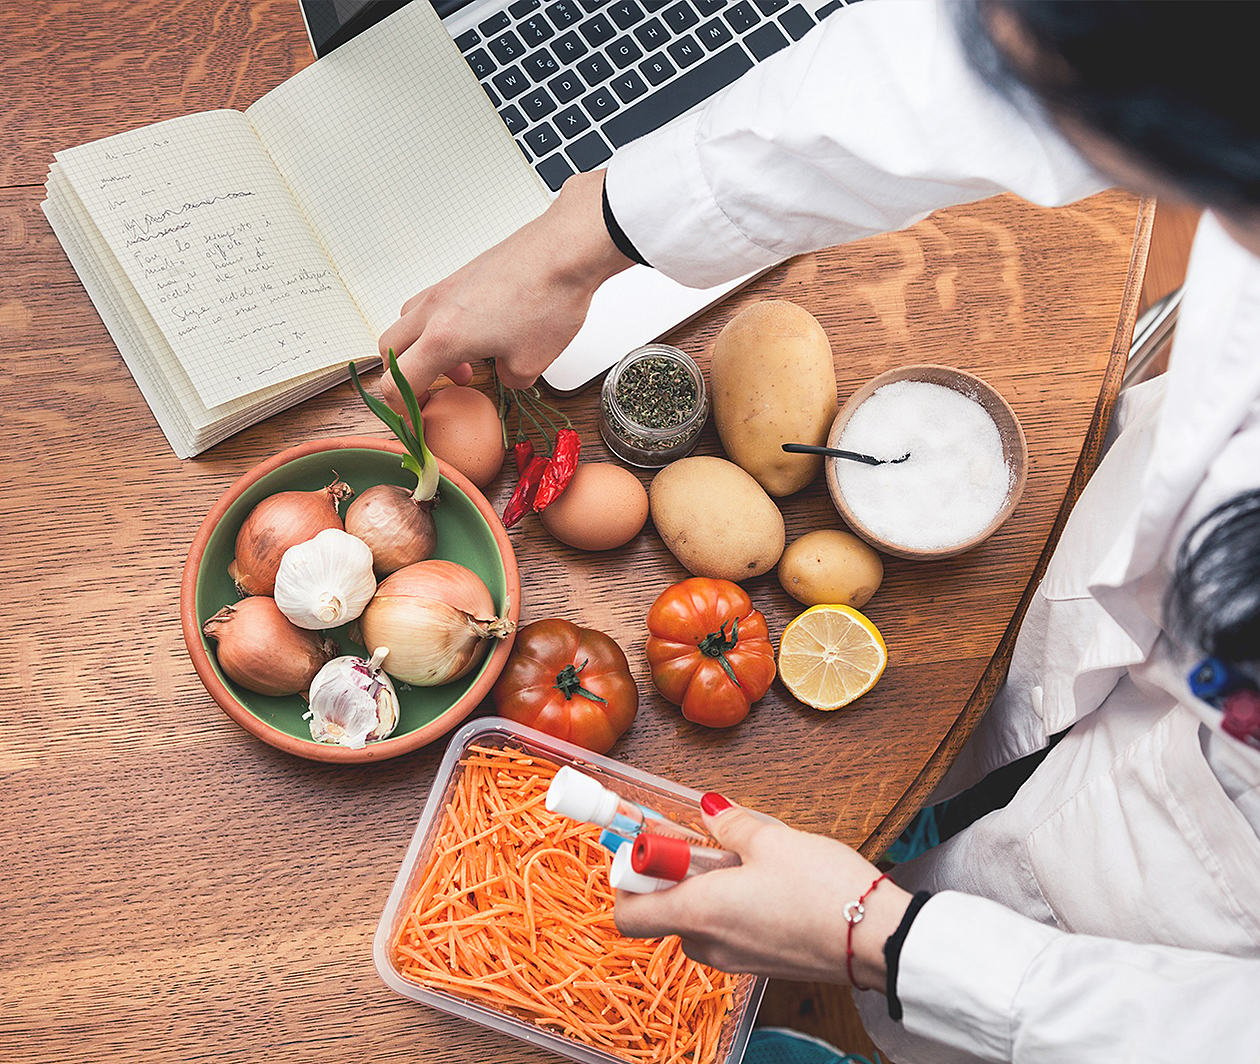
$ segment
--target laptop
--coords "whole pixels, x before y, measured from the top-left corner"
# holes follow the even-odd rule
[[[844,0],[410,0],[431,3],[522,152],[522,164],[530,166],[554,196],[570,175],[604,166],[616,150],[698,106],[754,66],[810,31],[819,21],[846,4]],[[556,392],[575,392],[635,348],[656,339],[709,307],[755,275],[706,289],[687,288],[646,267],[635,266],[600,286],[581,331],[542,377]],[[404,6],[409,0],[299,0],[315,56],[323,56]]]

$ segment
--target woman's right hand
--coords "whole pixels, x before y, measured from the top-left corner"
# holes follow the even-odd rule
[[[603,170],[571,177],[546,212],[438,283],[416,294],[403,305],[400,317],[379,339],[382,358],[392,348],[404,373],[418,395],[423,395],[441,373],[462,384],[471,377],[470,361],[494,358],[503,384],[515,388],[530,386],[573,339],[585,318],[592,297],[602,282],[633,264],[613,244],[602,217]],[[382,379],[384,398],[398,410],[402,402],[388,373]]]

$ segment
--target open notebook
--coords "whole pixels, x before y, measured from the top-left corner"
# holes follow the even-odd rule
[[[397,318],[402,302],[544,211],[550,200],[428,4],[412,4],[268,93],[244,112],[219,110],[173,119],[55,154],[44,211],[177,456],[188,457],[344,378],[347,361],[376,358],[376,337]]]

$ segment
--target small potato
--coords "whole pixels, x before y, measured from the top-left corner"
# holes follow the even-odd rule
[[[502,466],[505,455],[501,425],[496,404],[476,388],[462,386],[450,386],[434,393],[422,410],[426,444],[433,453],[460,471],[479,488],[485,488],[497,475]]]
[[[647,492],[635,475],[623,467],[609,463],[580,463],[563,493],[541,512],[541,522],[550,534],[562,543],[586,551],[604,551],[625,545],[640,532],[647,520],[649,505]]]
[[[649,493],[652,519],[663,541],[681,564],[694,575],[723,578],[738,581],[768,572],[780,558],[786,541],[783,517],[771,499],[748,473],[722,458],[695,456],[676,461],[659,472],[652,482]]]
[[[805,605],[831,604],[860,608],[872,598],[883,579],[883,566],[879,554],[856,536],[840,530],[826,529],[809,532],[792,543],[784,552],[778,566],[778,577],[785,591]]]

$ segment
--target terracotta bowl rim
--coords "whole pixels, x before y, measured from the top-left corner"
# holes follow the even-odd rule
[[[897,381],[923,379],[922,374],[941,375],[972,385],[977,393],[974,398],[986,397],[991,405],[1004,410],[1014,428],[1014,454],[1007,456],[1014,466],[1013,481],[1005,502],[988,526],[976,535],[954,546],[933,550],[917,550],[888,542],[873,532],[854,516],[844,498],[834,471],[836,459],[825,460],[826,482],[833,504],[851,531],[874,548],[893,557],[921,561],[939,560],[959,556],[986,541],[1004,524],[1018,504],[1026,484],[1028,463],[1027,440],[1021,422],[1010,404],[998,389],[980,377],[958,368],[936,363],[914,363],[884,371],[854,390],[837,412],[827,435],[828,446],[836,446],[841,430],[856,409],[880,387]]]
[[[458,701],[432,721],[408,734],[375,742],[357,750],[293,736],[270,725],[245,708],[216,674],[204,645],[196,611],[196,586],[201,562],[210,537],[230,506],[258,480],[288,463],[311,454],[346,449],[370,449],[402,455],[405,451],[398,441],[372,436],[343,436],[308,441],[280,451],[243,474],[225,490],[203,520],[192,541],[184,564],[180,589],[180,616],[184,640],[198,677],[225,714],[257,738],[285,752],[316,761],[348,764],[380,761],[413,751],[441,737],[473,713],[489,692],[511,653],[515,634],[499,641],[477,679]],[[481,491],[467,477],[439,458],[439,473],[467,496],[486,522],[496,544],[504,569],[507,615],[514,623],[519,621],[521,602],[520,578],[515,553],[502,522]]]

